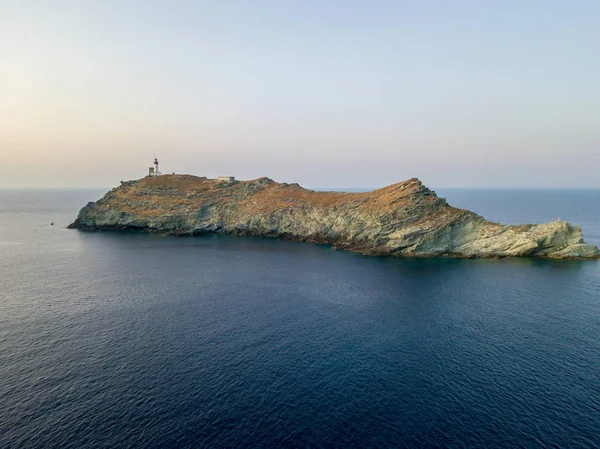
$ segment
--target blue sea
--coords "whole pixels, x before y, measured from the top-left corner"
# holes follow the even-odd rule
[[[240,448],[537,447],[600,447],[600,261],[556,261],[525,259],[473,260],[382,258],[337,251],[326,246],[247,237],[169,237],[131,233],[86,233],[65,229],[83,205],[102,196],[103,190],[18,190],[0,189],[0,448],[168,448],[173,447]],[[508,223],[543,222],[558,219],[582,225],[587,241],[600,245],[600,190],[436,190],[452,204],[470,209],[492,220]]]

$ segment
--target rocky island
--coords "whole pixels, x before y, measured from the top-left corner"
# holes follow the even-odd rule
[[[415,178],[373,191],[361,193],[311,191],[296,184],[278,183],[268,178],[245,181],[207,179],[203,176],[175,175],[147,176],[139,180],[123,182],[98,201],[89,203],[82,208],[76,220],[68,227],[83,230],[135,230],[176,235],[225,234],[262,236],[332,245],[336,248],[376,255],[395,255],[429,257],[445,256],[462,258],[527,256],[563,259],[600,259],[600,249],[584,242],[580,228],[559,220],[544,224],[504,225],[488,221],[473,212],[453,207]]]

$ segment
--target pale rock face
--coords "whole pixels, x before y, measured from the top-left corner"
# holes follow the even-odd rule
[[[581,229],[560,221],[545,224],[511,226],[490,222],[472,212],[452,207],[415,179],[366,193],[316,192],[304,189],[296,184],[281,184],[264,177],[253,181],[220,183],[214,180],[186,175],[165,175],[122,183],[95,203],[88,203],[70,227],[85,230],[108,230],[129,229],[183,235],[214,233],[264,236],[329,244],[337,248],[377,255],[476,257],[536,256],[540,257],[586,259],[600,258],[598,248],[583,241]]]

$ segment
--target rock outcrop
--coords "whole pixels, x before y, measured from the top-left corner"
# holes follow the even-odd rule
[[[264,236],[326,244],[342,249],[377,255],[475,257],[535,256],[540,257],[586,259],[600,258],[600,249],[584,242],[580,228],[561,221],[535,225],[504,225],[488,221],[471,211],[454,208],[415,178],[377,190],[362,193],[322,192],[307,190],[296,184],[277,183],[266,177],[250,181],[221,181],[188,175],[164,175],[125,182],[105,195],[101,200],[85,205],[70,228],[85,230],[137,230],[182,235],[192,235],[212,233]]]

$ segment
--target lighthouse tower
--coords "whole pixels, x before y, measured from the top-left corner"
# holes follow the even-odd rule
[[[159,164],[157,159],[155,156],[154,162],[152,167],[149,167],[149,172],[148,176],[158,176],[162,174],[159,171]]]

